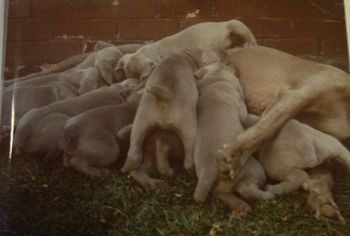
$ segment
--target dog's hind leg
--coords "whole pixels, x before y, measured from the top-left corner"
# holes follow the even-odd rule
[[[156,164],[159,174],[171,177],[172,176],[174,175],[174,170],[170,167],[169,160],[169,152],[170,148],[168,143],[164,142],[163,140],[158,138],[155,142],[156,148]]]
[[[186,122],[186,124],[182,124],[181,134],[183,142],[184,152],[184,166],[187,172],[192,175],[194,172],[194,162],[193,157],[195,140],[196,136],[196,125],[191,122]]]
[[[300,169],[292,168],[278,168],[278,169],[271,177],[274,179],[283,181],[275,185],[268,185],[266,186],[267,192],[269,192],[273,194],[280,195],[293,192],[300,188],[305,180],[308,179],[308,174],[304,171]]]
[[[251,183],[247,183],[243,181],[244,182],[239,182],[236,188],[236,190],[242,197],[246,199],[257,200],[270,200],[274,198],[276,196],[271,192],[267,191],[263,191],[255,184]]]
[[[143,143],[146,136],[147,127],[150,127],[150,124],[145,122],[134,122],[132,126],[132,128],[130,138],[130,145],[126,161],[124,165],[121,170],[124,173],[128,173],[134,170],[138,169],[138,168],[143,160],[142,159],[143,155],[142,154]]]

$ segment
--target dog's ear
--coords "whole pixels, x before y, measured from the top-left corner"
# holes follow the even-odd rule
[[[142,72],[140,76],[140,80],[143,81],[147,79],[150,75],[154,69],[156,65],[155,63],[151,61],[147,61],[144,66]]]
[[[101,60],[96,63],[96,66],[100,73],[102,77],[108,85],[112,85],[114,82],[114,75],[113,66],[111,62],[106,60]]]
[[[122,101],[125,102],[127,101],[127,99],[131,93],[132,91],[132,89],[124,89],[120,91],[119,90],[119,95]]]
[[[94,47],[93,51],[95,51],[95,52],[105,48],[107,47],[116,46],[112,44],[105,41],[98,40],[100,41],[97,41]]]
[[[117,64],[114,70],[114,77],[117,82],[121,82],[121,81],[125,80],[125,73],[123,68],[124,68],[125,61],[124,63],[123,57],[122,57]]]
[[[190,57],[196,66],[198,68],[202,67],[203,63],[203,51],[201,49],[197,48],[190,48],[192,49],[187,49],[183,50],[183,53]]]
[[[206,72],[206,69],[205,68],[202,68],[198,69],[194,74],[194,76],[196,79],[197,80],[203,79],[202,78]]]
[[[93,78],[85,78],[80,81],[80,86],[78,92],[80,95],[94,90],[98,88],[98,81]]]

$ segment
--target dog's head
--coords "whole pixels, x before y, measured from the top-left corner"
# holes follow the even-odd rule
[[[108,85],[110,85],[117,81],[123,80],[123,78],[117,78],[114,69],[119,61],[123,56],[123,53],[116,47],[107,47],[97,52],[95,61],[95,65],[99,71],[101,75],[101,76]]]
[[[116,79],[120,82],[122,77],[129,78],[136,78],[140,80],[144,80],[147,79],[155,67],[157,65],[152,60],[146,57],[141,54],[133,53],[135,54],[125,54],[119,61],[116,66],[114,71]]]

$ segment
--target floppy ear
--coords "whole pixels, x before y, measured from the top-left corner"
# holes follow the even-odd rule
[[[93,51],[95,51],[95,52],[105,48],[107,47],[116,46],[112,44],[105,41],[99,41],[101,40],[97,41],[94,47]]]
[[[198,69],[199,68],[202,66],[203,62],[203,51],[201,49],[197,48],[190,48],[192,49],[187,49],[183,50],[183,54],[184,53],[191,58],[194,63]]]
[[[80,85],[78,92],[80,95],[94,90],[98,88],[98,82],[93,78],[85,78],[81,80]]]
[[[101,74],[102,77],[108,85],[112,85],[114,82],[114,75],[112,63],[106,60],[101,60],[96,63],[96,66]]]
[[[123,101],[125,102],[131,93],[133,91],[130,89],[124,89],[120,91],[119,90],[119,95],[122,100]]]
[[[150,61],[147,61],[146,64],[145,68],[142,71],[140,78],[141,81],[146,80],[148,78],[155,67],[156,66],[154,62]]]
[[[115,79],[117,82],[121,82],[121,81],[125,80],[125,73],[123,68],[124,66],[124,61],[121,59],[120,59],[116,66],[114,70],[114,75]]]
[[[206,71],[206,70],[207,69],[202,68],[198,69],[194,74],[194,77],[198,80],[202,79],[202,78]]]

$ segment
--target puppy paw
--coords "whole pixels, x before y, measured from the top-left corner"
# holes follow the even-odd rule
[[[264,192],[267,192],[274,195],[274,196],[277,195],[281,195],[283,194],[280,190],[276,185],[266,185],[265,187],[266,191]]]
[[[251,212],[251,208],[248,203],[242,201],[232,210],[231,217],[235,219],[240,219],[245,217]]]
[[[313,199],[308,199],[311,200],[316,206],[316,211],[315,215],[316,219],[321,220],[325,220],[329,221],[333,223],[345,223],[345,221],[338,207],[333,200],[333,199],[320,195]]]
[[[160,184],[164,181],[157,179],[151,179],[147,182],[146,186],[147,190],[152,191],[152,192],[156,190],[159,185]]]
[[[263,200],[267,201],[275,199],[276,194],[272,192],[268,191],[264,191],[266,192],[263,192],[261,197],[262,197]]]

